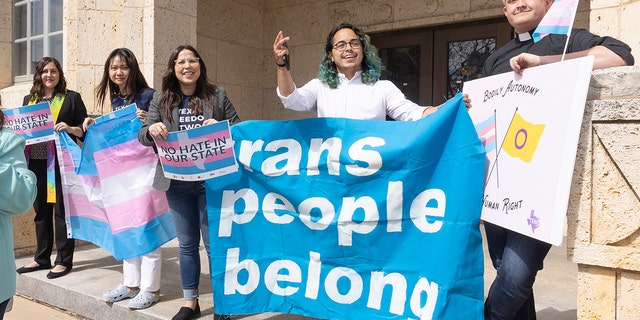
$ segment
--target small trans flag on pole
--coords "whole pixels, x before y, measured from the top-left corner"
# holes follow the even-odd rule
[[[579,0],[555,0],[548,11],[545,15],[532,35],[533,39],[536,43],[549,34],[565,34],[569,37],[576,13]]]

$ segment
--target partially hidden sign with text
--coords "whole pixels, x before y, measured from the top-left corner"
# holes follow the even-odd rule
[[[571,184],[578,142],[594,57],[586,57],[525,69],[522,75],[511,72],[466,82],[463,91],[468,94],[473,104],[470,113],[479,136],[486,149],[487,165],[485,176],[485,188],[482,204],[482,219],[486,221],[551,244],[558,245],[562,243]]]
[[[5,126],[21,135],[26,141],[27,146],[35,143],[54,140],[54,122],[52,113],[48,102],[41,103],[3,110],[5,114]]]
[[[293,313],[324,319],[481,319],[483,310],[483,256],[479,226],[485,154],[461,97],[458,95],[435,113],[421,120],[412,122],[318,118],[288,121],[247,121],[231,126],[239,167],[239,172],[206,180],[211,250],[211,273],[216,314],[247,314],[263,312]]]

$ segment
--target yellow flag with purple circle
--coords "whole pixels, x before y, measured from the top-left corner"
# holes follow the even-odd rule
[[[526,162],[531,162],[545,127],[545,124],[535,124],[528,121],[523,118],[520,113],[516,112],[510,126],[504,139],[502,149],[508,154],[513,157],[519,158]]]

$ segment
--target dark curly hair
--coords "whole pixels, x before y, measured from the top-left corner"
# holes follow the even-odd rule
[[[362,44],[362,50],[364,54],[361,64],[362,74],[362,79],[363,83],[374,83],[379,80],[382,70],[382,63],[377,53],[377,49],[371,44],[370,37],[358,28],[348,23],[342,23],[330,32],[326,40],[323,57],[320,64],[319,71],[319,79],[331,88],[337,88],[340,81],[335,63],[331,59],[331,53],[333,49],[333,38],[339,30],[347,28],[353,30]]]

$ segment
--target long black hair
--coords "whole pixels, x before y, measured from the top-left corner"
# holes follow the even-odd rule
[[[103,75],[100,82],[96,88],[95,92],[98,104],[102,109],[108,88],[110,100],[111,101],[115,94],[119,94],[121,93],[118,85],[112,81],[109,76],[109,71],[112,60],[116,57],[119,57],[129,68],[129,75],[125,86],[130,89],[130,93],[134,95],[145,89],[150,88],[146,80],[139,67],[137,59],[132,51],[127,48],[117,48],[111,52],[105,61]]]
[[[188,108],[195,114],[198,115],[202,114],[205,104],[213,103],[216,90],[216,86],[208,81],[206,64],[196,49],[190,45],[180,45],[173,50],[170,56],[167,64],[167,68],[162,77],[162,87],[161,98],[159,105],[162,115],[166,118],[172,121],[172,110],[179,106],[184,96],[181,90],[180,85],[175,73],[175,61],[180,52],[184,50],[189,50],[199,59],[200,75],[196,83],[196,88],[194,93],[189,100]]]

